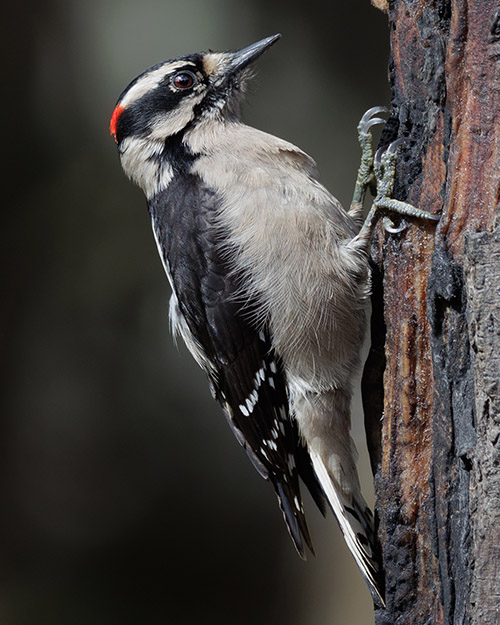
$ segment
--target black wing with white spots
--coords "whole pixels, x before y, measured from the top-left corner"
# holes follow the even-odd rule
[[[290,534],[299,554],[304,557],[303,540],[312,549],[303,509],[299,486],[300,475],[321,508],[323,496],[312,470],[309,457],[300,440],[296,424],[289,416],[287,389],[281,363],[273,352],[270,339],[265,330],[257,329],[252,325],[251,302],[241,303],[241,298],[237,298],[237,278],[228,266],[228,261],[220,253],[220,231],[214,224],[217,207],[217,197],[193,175],[177,175],[166,190],[150,201],[149,208],[160,253],[175,292],[174,319],[188,347],[207,372],[215,397],[221,404],[231,428],[259,473],[273,484]]]

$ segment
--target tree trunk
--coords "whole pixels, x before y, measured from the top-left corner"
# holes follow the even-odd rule
[[[393,0],[388,6],[391,42],[390,78],[392,91],[392,114],[381,138],[384,145],[398,137],[408,137],[399,153],[393,197],[442,216],[438,225],[417,220],[405,220],[407,227],[399,235],[386,232],[379,226],[373,244],[374,275],[373,294],[372,347],[364,374],[363,389],[369,446],[376,478],[377,510],[386,581],[386,610],[377,610],[376,625],[472,624],[493,625],[500,623],[500,230],[496,221],[499,205],[500,161],[500,11],[498,0]]]

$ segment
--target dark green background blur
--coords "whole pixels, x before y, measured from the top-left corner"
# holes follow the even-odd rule
[[[181,345],[177,350],[168,335],[168,287],[153,239],[143,196],[123,175],[107,124],[118,95],[133,77],[156,62],[193,51],[241,47],[278,31],[284,38],[261,58],[243,115],[249,123],[298,144],[317,159],[324,183],[345,203],[349,202],[359,155],[354,129],[360,116],[370,106],[387,103],[387,17],[370,6],[369,0],[294,1],[166,0],[78,0],[34,2],[30,0],[3,6],[2,185],[2,302],[0,500],[0,623],[4,625],[225,624],[360,625],[372,622],[370,599],[331,514],[324,520],[307,498],[311,530],[318,555],[304,563],[295,555],[270,486],[258,477],[211,399],[203,376]],[[353,433],[361,448],[364,444],[358,409]],[[361,451],[365,490],[371,489],[365,451]]]

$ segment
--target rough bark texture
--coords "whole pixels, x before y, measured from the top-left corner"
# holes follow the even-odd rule
[[[393,0],[388,9],[392,50],[390,68],[393,112],[381,139],[385,144],[397,137],[409,137],[399,156],[394,196],[442,217],[438,225],[412,220],[401,234],[388,234],[380,228],[372,249],[376,276],[374,287],[373,347],[365,370],[363,389],[373,464],[376,468],[377,508],[386,579],[387,610],[377,610],[376,625],[472,624],[493,625],[500,623],[500,230],[497,226],[500,173],[500,12],[498,0]],[[380,419],[380,406],[383,410],[382,432],[378,435],[376,424]]]

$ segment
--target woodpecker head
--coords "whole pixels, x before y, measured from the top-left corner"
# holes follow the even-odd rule
[[[279,38],[278,33],[238,51],[198,53],[174,59],[155,65],[133,80],[120,96],[112,115],[110,130],[123,156],[131,142],[149,140],[157,143],[158,153],[166,140],[207,118],[231,119],[238,117],[239,104],[249,72],[249,65]]]
[[[186,150],[182,141],[185,132],[196,125],[211,120],[218,121],[239,119],[239,105],[246,81],[250,74],[248,66],[279,38],[278,33],[238,51],[197,53],[174,59],[155,65],[133,80],[120,96],[111,117],[110,130],[118,146],[122,166],[126,174],[142,188],[148,198],[167,186],[177,166],[186,160]]]

